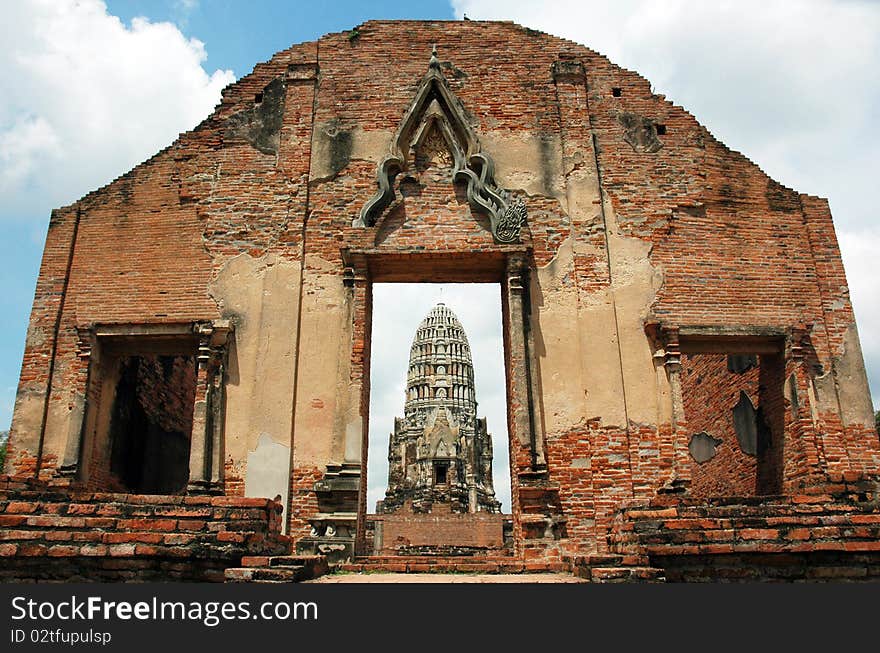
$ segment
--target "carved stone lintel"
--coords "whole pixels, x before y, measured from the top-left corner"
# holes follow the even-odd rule
[[[514,199],[510,192],[498,187],[494,178],[494,163],[489,155],[484,153],[460,103],[441,71],[442,70],[434,48],[428,72],[424,76],[391,144],[390,152],[379,164],[377,170],[378,191],[363,207],[353,226],[373,227],[383,212],[395,199],[394,182],[398,174],[408,170],[413,163],[411,152],[434,124],[439,129],[451,150],[454,159],[452,182],[467,182],[467,198],[472,208],[489,216],[493,238],[500,244],[518,243],[528,215],[522,198]]]

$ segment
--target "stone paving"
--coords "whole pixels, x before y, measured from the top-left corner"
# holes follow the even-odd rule
[[[569,574],[559,573],[515,574],[454,574],[410,573],[345,573],[326,575],[306,583],[335,583],[339,584],[364,583],[478,583],[505,583],[509,584],[518,583],[546,584],[563,583],[584,583],[588,581]]]

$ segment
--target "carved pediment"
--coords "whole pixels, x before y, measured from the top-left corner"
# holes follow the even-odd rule
[[[435,458],[442,458],[455,457],[457,452],[456,435],[459,429],[452,427],[449,423],[447,413],[445,409],[439,409],[435,419],[434,425],[428,435],[431,455]]]
[[[521,231],[526,221],[526,209],[523,199],[513,198],[509,191],[499,188],[494,181],[494,163],[489,155],[481,151],[480,144],[467,119],[463,108],[442,73],[434,48],[427,73],[423,78],[391,144],[390,153],[378,164],[377,177],[378,191],[363,207],[354,226],[373,227],[383,212],[395,199],[394,181],[399,173],[416,169],[419,160],[428,160],[432,157],[452,157],[452,183],[463,181],[467,182],[467,197],[471,207],[487,215],[496,243],[519,243]]]

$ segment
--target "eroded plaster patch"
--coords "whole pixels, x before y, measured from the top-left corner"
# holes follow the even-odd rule
[[[844,426],[870,426],[874,424],[873,412],[867,376],[856,325],[852,323],[845,332],[843,353],[839,357],[835,357],[833,361],[840,401],[841,411],[841,416]]]
[[[262,433],[258,436],[256,447],[247,453],[247,463],[245,475],[245,495],[249,497],[264,497],[273,499],[280,495],[281,503],[285,511],[282,521],[285,533],[287,524],[286,513],[288,502],[290,447],[278,443],[267,433]]]
[[[209,293],[216,302],[222,315],[232,321],[234,329],[229,348],[226,394],[226,454],[237,460],[244,459],[246,452],[256,448],[258,439],[266,435],[279,444],[289,447],[291,439],[293,380],[296,352],[297,310],[301,264],[269,254],[256,258],[243,254],[228,260],[209,287]]]

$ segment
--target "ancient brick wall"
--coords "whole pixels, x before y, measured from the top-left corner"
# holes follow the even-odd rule
[[[281,535],[281,506],[271,500],[254,498],[141,496],[108,493],[68,492],[21,479],[0,476],[0,579],[6,581],[65,580],[138,581],[157,580],[222,581],[224,568],[238,566],[243,555],[267,555],[288,553],[291,540]]]
[[[373,528],[381,532],[381,547],[374,549],[374,553],[392,555],[399,552],[401,548],[409,550],[440,551],[450,548],[456,548],[500,552],[504,544],[503,535],[505,516],[498,514],[445,514],[433,510],[431,514],[410,514],[372,515],[368,518],[373,522]]]
[[[626,500],[647,500],[692,475],[696,495],[747,490],[753,470],[727,443],[717,461],[700,468],[683,459],[675,372],[656,333],[669,327],[725,337],[771,331],[783,343],[778,366],[762,368],[770,385],[789,384],[788,398],[771,393],[774,435],[783,443],[756,473],[780,481],[786,494],[831,472],[878,473],[880,456],[848,292],[827,202],[781,187],[741,154],[729,150],[683,109],[652,93],[649,81],[581,45],[508,23],[379,21],[284,50],[224,91],[221,103],[205,121],[144,164],[52,216],[32,313],[12,429],[7,470],[51,478],[76,447],[92,387],[82,336],[96,325],[178,325],[226,318],[232,327],[225,363],[222,461],[226,493],[241,497],[256,480],[271,478],[269,494],[286,496],[290,533],[304,537],[320,507],[314,488],[333,464],[356,470],[366,461],[372,281],[494,281],[503,287],[508,370],[529,364],[534,380],[509,373],[515,536],[535,556],[602,550],[615,512]],[[494,159],[498,184],[526,202],[528,218],[519,244],[495,243],[484,216],[474,211],[461,184],[449,181],[450,162],[437,135],[424,141],[412,167],[396,178],[396,201],[370,226],[357,225],[361,210],[376,192],[377,172],[420,85],[435,43],[439,69],[483,151]],[[719,429],[707,409],[690,404],[687,428]],[[522,293],[526,325],[509,323],[512,293]],[[527,332],[528,361],[513,353],[510,333]],[[518,256],[527,263],[515,289],[504,266]],[[524,409],[532,409],[534,433],[524,433]],[[533,392],[530,408],[522,406],[524,384]],[[279,450],[260,459],[261,441]],[[711,409],[729,413],[718,394]],[[548,505],[519,506],[539,496]],[[365,495],[350,509],[365,512]],[[250,470],[249,460],[270,461]],[[685,375],[684,401],[692,395]]]
[[[877,484],[857,479],[857,472],[845,475],[833,474],[827,484],[810,493],[775,498],[769,501],[758,498],[717,498],[704,501],[683,500],[674,498],[630,505],[617,515],[609,535],[610,549],[619,553],[647,555],[652,565],[663,569],[668,580],[673,582],[838,581],[876,581],[880,576],[880,516],[876,509]]]
[[[757,364],[739,375],[728,370],[726,354],[703,354],[684,357],[682,367],[682,393],[688,430],[693,434],[703,432],[721,441],[716,447],[716,454],[712,459],[702,463],[692,460],[692,493],[697,497],[720,496],[754,496],[757,489],[757,461],[755,453],[747,454],[739,444],[734,425],[733,411],[740,399],[740,393],[744,391],[756,409],[760,407],[758,387],[759,368]]]

